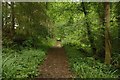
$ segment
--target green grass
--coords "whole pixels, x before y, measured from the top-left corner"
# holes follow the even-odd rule
[[[75,75],[77,78],[116,78],[119,76],[115,74],[117,70],[114,69],[110,66],[108,66],[102,63],[99,62],[101,61],[96,61],[91,57],[86,57],[82,54],[81,53],[81,52],[73,47],[70,47],[66,46],[65,49],[68,56],[69,64],[70,62],[70,67],[72,71]]]
[[[42,65],[41,64],[43,61],[45,57],[45,51],[44,51],[41,49],[36,49],[38,50],[34,49],[25,49],[21,51],[17,52],[13,50],[9,49],[3,49],[2,58],[2,66],[3,70],[2,75],[3,78],[32,78],[38,76],[38,65]]]

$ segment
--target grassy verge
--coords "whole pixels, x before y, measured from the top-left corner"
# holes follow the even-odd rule
[[[43,61],[43,60],[45,57],[45,51],[41,49],[24,49],[21,51],[17,52],[11,49],[10,49],[6,48],[8,49],[3,49],[2,58],[2,66],[3,70],[2,75],[3,78],[12,78],[10,79],[15,78],[32,78],[38,76],[38,68],[37,70],[38,65],[40,65]]]
[[[116,73],[117,70],[114,69],[110,66],[105,65],[102,63],[99,62],[101,61],[96,61],[91,57],[85,57],[85,56],[81,54],[81,52],[73,47],[65,46],[66,53],[67,53],[70,65],[72,71],[75,75],[77,78],[117,78],[118,76]]]

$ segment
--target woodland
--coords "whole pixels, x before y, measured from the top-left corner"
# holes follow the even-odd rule
[[[46,78],[56,78],[54,77],[61,78],[71,78],[69,77],[65,77],[68,75],[62,74],[62,70],[66,73],[69,67],[69,70],[74,76],[70,77],[72,78],[120,78],[120,2],[2,2],[2,76],[3,80],[9,79],[10,80],[17,80],[17,78],[25,79],[26,78],[36,78],[40,77],[46,71],[40,71],[39,66],[43,66],[46,70],[50,64],[50,67],[54,66],[53,62],[56,61],[56,68],[63,66],[59,72],[58,77],[55,75],[47,77],[48,74],[45,75]],[[65,70],[64,69],[64,65],[61,64],[65,61],[68,66]],[[54,67],[50,70],[54,71]],[[57,69],[56,72],[57,73]]]

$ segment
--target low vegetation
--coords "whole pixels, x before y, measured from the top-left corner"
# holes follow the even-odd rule
[[[75,75],[77,78],[118,78],[118,75],[116,73],[118,72],[117,69],[114,68],[110,65],[106,65],[102,63],[99,61],[94,60],[94,58],[92,57],[86,57],[81,51],[76,49],[75,47],[65,46],[66,54],[67,52],[69,63],[71,64],[69,64],[72,71]]]
[[[38,76],[38,66],[43,62],[45,55],[45,51],[44,51],[41,49],[24,49],[21,51],[17,52],[13,50],[9,49],[4,49],[3,52],[3,59],[2,57],[3,61],[3,65],[2,63],[3,71],[3,78],[32,78],[36,76]]]

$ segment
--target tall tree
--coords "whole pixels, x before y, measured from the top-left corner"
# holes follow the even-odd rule
[[[95,54],[95,57],[98,58],[99,57],[100,58],[104,58],[105,56],[105,35],[104,33],[105,31],[104,25],[105,26],[104,14],[105,16],[104,11],[104,3],[99,3],[101,2],[97,3],[93,5],[96,9],[95,9],[98,15],[99,20],[98,18],[99,23],[97,24],[101,25],[99,27],[99,37],[101,38],[98,39],[100,44],[99,49],[98,51],[97,49],[97,54]],[[96,4],[97,4],[97,5],[96,6]]]
[[[110,35],[109,31],[110,25],[110,3],[108,2],[103,3],[105,4],[105,64],[110,64],[111,60],[111,48]]]
[[[82,2],[82,7],[85,17],[86,21],[86,25],[87,29],[88,38],[90,42],[93,54],[96,54],[96,48],[94,42],[94,37],[93,37],[90,29],[90,25],[87,18],[88,14],[88,12],[86,10],[84,2]]]

